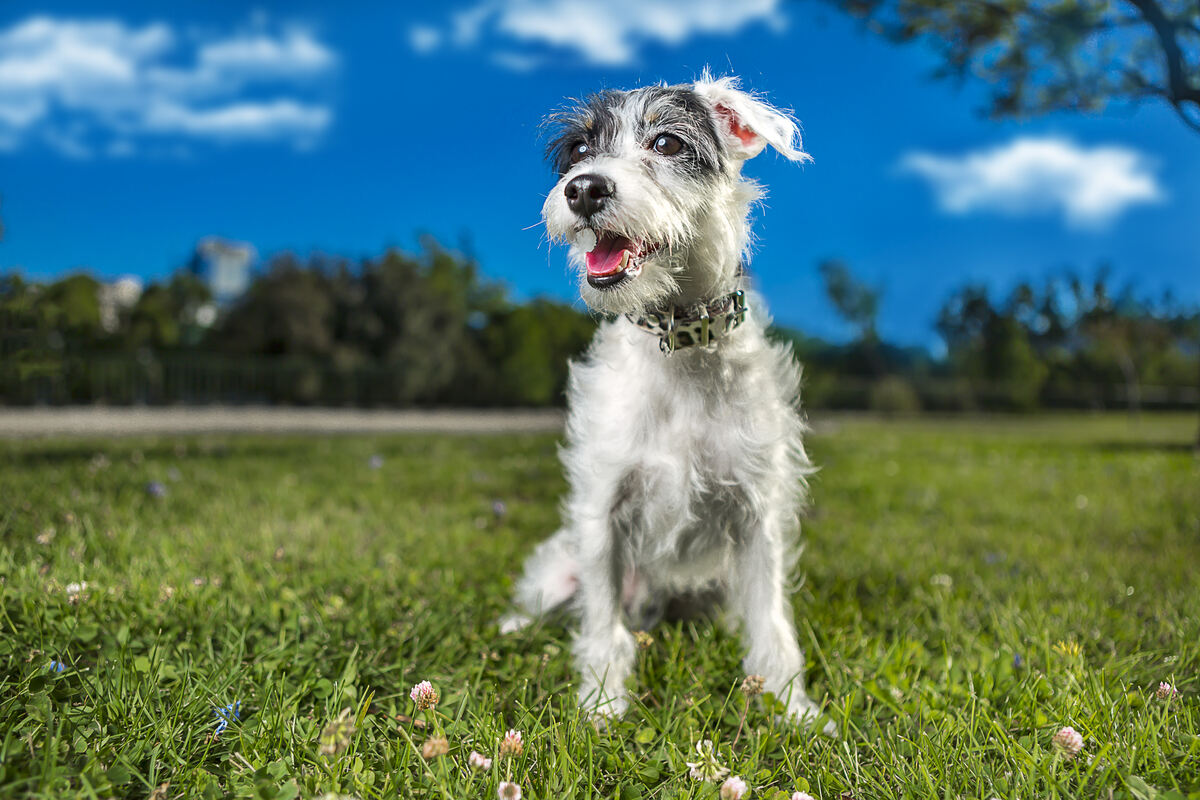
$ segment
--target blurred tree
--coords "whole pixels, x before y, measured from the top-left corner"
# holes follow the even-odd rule
[[[546,298],[514,304],[502,285],[483,279],[471,260],[428,242],[420,255],[391,252],[359,264],[327,256],[274,258],[240,302],[219,314],[206,285],[185,269],[144,289],[135,279],[102,284],[82,273],[48,284],[26,282],[18,274],[0,275],[0,400],[7,402],[171,401],[207,398],[334,404],[544,405],[562,401],[569,359],[584,351],[597,324],[591,315]],[[1179,403],[1179,390],[1194,381],[1195,337],[1200,336],[1200,309],[1134,295],[1131,289],[1113,293],[1104,270],[1088,281],[1070,273],[1039,286],[1020,284],[1000,303],[973,286],[956,292],[944,306],[939,323],[950,357],[936,361],[922,348],[901,348],[880,339],[875,324],[879,293],[855,279],[844,265],[830,263],[824,269],[832,299],[855,326],[858,340],[837,345],[776,328],[771,336],[790,341],[811,371],[805,389],[809,404],[897,411],[931,408],[1027,408],[1037,403],[1065,405],[1125,403],[1110,390],[1118,382],[1135,404],[1155,386],[1154,404]],[[250,357],[254,360],[176,358],[184,351]],[[873,359],[866,358],[863,341],[871,343]]]
[[[970,286],[955,293],[942,308],[938,324],[950,354],[951,372],[1014,387],[1005,401],[1025,408],[1039,385],[1042,402],[1078,404],[1080,389],[1091,392],[1091,404],[1102,405],[1112,398],[1106,388],[1124,383],[1126,406],[1135,411],[1141,406],[1142,387],[1151,383],[1161,388],[1180,387],[1193,380],[1184,366],[1192,356],[1188,342],[1200,320],[1200,313],[1177,306],[1169,295],[1159,302],[1137,296],[1132,285],[1115,294],[1109,286],[1109,271],[1102,269],[1089,281],[1075,274],[1048,281],[1040,292],[1024,282],[1016,287],[1003,304],[993,304],[984,289]]]
[[[839,260],[831,259],[822,262],[819,267],[827,294],[834,306],[847,322],[854,326],[860,340],[877,340],[876,324],[880,294],[879,290],[869,286],[855,278],[845,263]]]
[[[466,330],[470,311],[468,300],[478,279],[473,263],[458,260],[451,252],[439,248],[426,251],[420,260],[395,250],[363,266],[364,316],[354,325],[352,337],[372,360],[387,369],[385,376],[387,400],[400,403],[431,402],[454,378],[457,364],[468,345]]]
[[[100,338],[104,333],[101,326],[99,296],[100,284],[92,276],[85,273],[75,273],[47,286],[37,299],[36,305],[39,321],[49,333],[54,349],[81,349],[88,343]]]
[[[1118,377],[1125,383],[1130,412],[1138,412],[1141,406],[1141,377],[1147,363],[1167,345],[1169,337],[1166,323],[1127,289],[1118,299],[1111,297],[1102,277],[1092,283],[1090,296],[1086,294],[1088,286],[1079,280],[1071,282],[1078,314],[1078,330],[1090,342],[1089,352],[1095,371],[1108,378]]]
[[[1029,410],[1037,406],[1043,384],[1049,371],[1037,357],[1027,331],[1018,318],[1022,295],[1018,289],[1005,308],[993,306],[984,287],[967,287],[951,296],[940,310],[937,327],[947,345],[948,356],[956,371],[976,383],[976,395],[1017,410]]]
[[[1166,101],[1184,123],[1200,134],[1200,0],[927,0],[832,0],[838,7],[866,21],[867,27],[897,42],[928,41],[938,49],[944,63],[937,76],[963,78],[972,74],[990,86],[988,113],[998,118],[1063,110],[1088,111],[1104,107],[1109,101]]]
[[[204,309],[214,301],[208,285],[196,275],[184,269],[177,271],[166,284],[153,283],[147,286],[128,313],[128,318],[123,324],[126,347],[133,349],[145,347],[161,350],[197,346],[203,339],[206,326],[203,319]]]
[[[10,366],[17,360],[28,355],[32,341],[38,334],[39,325],[36,306],[36,300],[41,287],[27,282],[16,272],[0,276],[0,363]]]
[[[229,311],[214,341],[220,349],[233,354],[274,357],[276,368],[266,398],[276,402],[314,403],[321,400],[323,385],[323,366],[333,355],[334,303],[327,276],[318,270],[306,268],[290,253],[273,258],[266,270]]]
[[[275,356],[308,356],[322,359],[330,354],[333,337],[333,305],[327,279],[321,272],[306,268],[291,254],[284,254],[272,259],[264,273],[229,312],[220,334],[224,347],[230,351]]]
[[[491,373],[495,402],[511,405],[548,405],[561,403],[564,396],[570,359],[583,352],[592,338],[597,323],[589,315],[563,304],[544,299],[536,299],[526,304],[512,307],[493,315],[490,323],[480,331],[481,350]]]
[[[867,27],[897,42],[929,41],[938,49],[945,65],[936,74],[962,79],[972,73],[990,87],[989,114],[994,117],[1033,115],[1062,110],[1087,111],[1103,108],[1110,100],[1137,103],[1149,100],[1166,102],[1185,125],[1200,134],[1200,0],[890,0],[831,0],[835,5],[866,21]],[[1200,426],[1194,444],[1200,451]]]
[[[879,353],[879,339],[877,331],[877,321],[881,290],[870,286],[856,278],[845,263],[836,259],[826,259],[819,266],[827,296],[838,312],[856,331],[856,349],[863,362],[863,369],[859,371],[879,376],[884,370]]]

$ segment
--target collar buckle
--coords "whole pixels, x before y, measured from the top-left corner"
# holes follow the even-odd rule
[[[736,290],[708,302],[702,301],[683,308],[674,305],[658,310],[645,312],[642,316],[626,315],[630,322],[645,331],[658,337],[660,351],[668,357],[680,349],[698,345],[704,350],[713,350],[719,342],[745,321],[747,306],[744,290]]]
[[[670,314],[666,329],[659,342],[660,350],[665,356],[670,356],[677,348],[676,321],[675,316],[676,308],[673,304],[670,308]]]

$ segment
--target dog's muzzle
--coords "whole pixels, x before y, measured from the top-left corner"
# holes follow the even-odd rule
[[[606,289],[616,286],[640,273],[644,259],[658,250],[658,245],[634,240],[618,233],[584,228],[575,234],[575,245],[585,252],[586,276],[588,283],[595,288]]]

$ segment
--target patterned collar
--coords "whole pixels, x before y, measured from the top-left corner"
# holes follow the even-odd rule
[[[669,355],[676,350],[696,345],[709,349],[744,322],[746,309],[745,295],[741,289],[706,302],[702,301],[687,306],[679,307],[672,305],[665,308],[647,311],[640,316],[626,315],[629,320],[639,328],[659,337],[659,348],[665,355]]]

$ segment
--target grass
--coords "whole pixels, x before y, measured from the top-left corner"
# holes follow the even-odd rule
[[[7,442],[0,450],[0,797],[316,797],[331,792],[367,798],[491,798],[505,776],[522,784],[526,798],[714,798],[718,791],[687,776],[697,740],[713,739],[721,760],[753,787],[749,798],[781,798],[803,788],[818,798],[969,797],[1200,798],[1200,464],[1189,449],[1195,419],[1171,416],[841,422],[810,440],[818,463],[796,607],[812,692],[841,727],[840,738],[815,737],[772,721],[769,704],[743,705],[737,638],[710,624],[666,625],[638,656],[636,708],[620,723],[598,731],[575,709],[567,630],[555,623],[501,639],[495,627],[524,554],[557,524],[556,500],[564,490],[552,436],[275,438],[225,437]],[[471,749],[491,755],[509,727],[523,732],[525,752],[478,774],[466,765]],[[1074,760],[1057,755],[1051,736],[1066,724],[1083,733],[1084,751]],[[422,678],[441,690],[437,713],[416,713],[407,693]],[[450,754],[426,762],[417,752],[434,731],[445,732]],[[219,736],[216,709],[237,702],[241,713]],[[1167,702],[1153,695],[1160,679],[1175,684],[1181,695]]]

